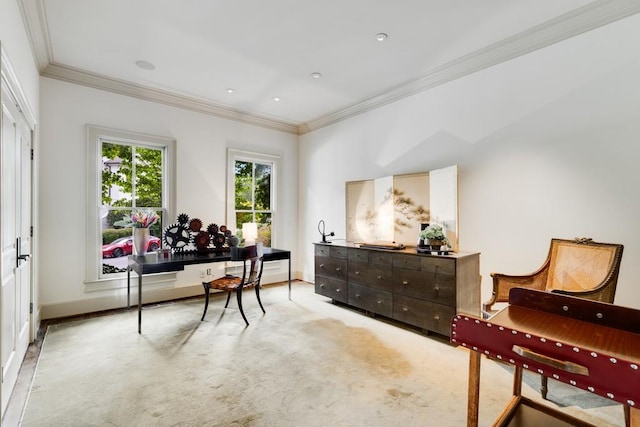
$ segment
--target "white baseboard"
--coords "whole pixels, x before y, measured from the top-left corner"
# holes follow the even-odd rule
[[[51,319],[85,314],[127,307],[127,298],[126,293],[118,292],[111,295],[103,296],[72,301],[48,304],[42,304],[39,308],[39,320]],[[172,286],[170,287],[154,288],[150,287],[143,290],[143,304],[158,302],[203,295],[203,286],[199,284],[177,287]],[[265,285],[288,281],[288,272],[281,273],[271,274],[263,276],[263,284]],[[131,298],[130,302],[133,307],[137,306],[138,299],[137,292],[137,286],[132,286],[131,291]],[[299,276],[299,272],[291,272],[291,278],[293,282]]]

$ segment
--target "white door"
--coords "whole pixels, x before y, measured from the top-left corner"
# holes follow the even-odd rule
[[[0,157],[1,170],[0,195],[1,259],[0,263],[1,291],[0,299],[1,303],[0,346],[2,368],[1,411],[3,415],[17,379],[18,373],[30,341],[31,263],[27,255],[31,255],[31,132],[25,119],[3,84],[0,96],[2,107],[1,123],[2,127]]]

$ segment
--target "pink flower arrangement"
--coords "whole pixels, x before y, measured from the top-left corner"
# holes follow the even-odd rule
[[[147,228],[158,222],[159,218],[158,214],[154,210],[150,209],[140,210],[134,209],[131,214],[127,214],[123,215],[123,219],[114,223],[114,225],[123,227],[128,228]]]

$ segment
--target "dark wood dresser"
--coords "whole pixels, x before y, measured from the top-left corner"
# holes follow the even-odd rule
[[[418,254],[414,248],[395,250],[361,248],[354,245],[319,244],[315,246],[315,292],[338,302],[361,309],[370,314],[384,316],[422,329],[427,332],[434,332],[446,336],[450,335],[451,319],[457,314],[480,315],[480,293],[479,253],[455,253],[448,255]]]

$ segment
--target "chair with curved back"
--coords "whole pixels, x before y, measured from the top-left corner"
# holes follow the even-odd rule
[[[489,317],[496,311],[491,310],[495,303],[508,302],[509,290],[515,287],[522,287],[560,293],[582,298],[609,303],[613,303],[616,289],[623,249],[622,244],[598,243],[589,238],[577,238],[573,240],[552,239],[548,255],[543,265],[536,271],[527,275],[509,275],[497,273],[490,273],[493,280],[493,292],[490,300],[483,304],[483,317]],[[546,376],[542,376],[541,393],[542,397],[546,399],[548,389]]]
[[[263,263],[262,244],[259,243],[255,245],[243,247],[232,247],[230,253],[231,261],[235,261],[242,262],[243,270],[241,277],[231,275],[227,275],[211,281],[202,283],[205,291],[205,306],[201,321],[204,320],[208,308],[211,288],[227,292],[227,299],[224,307],[227,308],[230,300],[231,294],[235,291],[239,310],[247,326],[250,325],[245,315],[242,304],[242,294],[244,289],[254,287],[257,299],[263,313],[266,313],[261,301],[259,292],[261,284],[261,279],[263,268]]]

